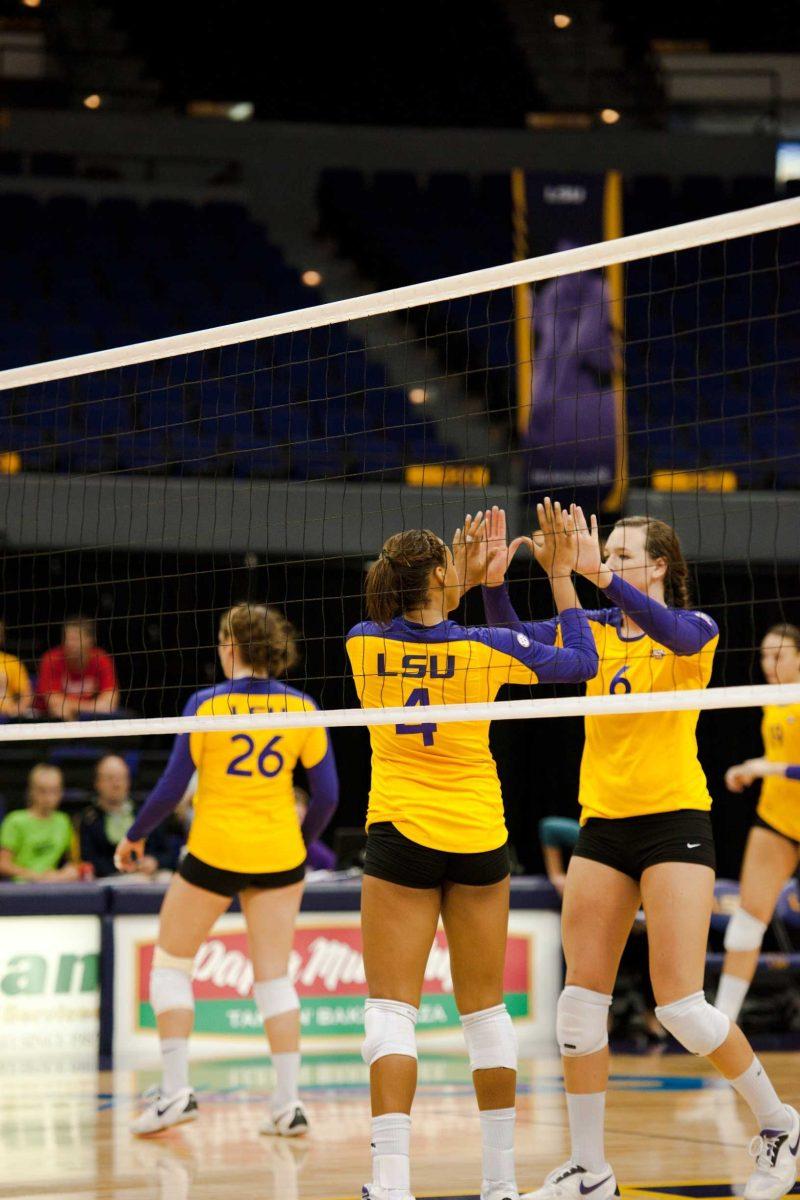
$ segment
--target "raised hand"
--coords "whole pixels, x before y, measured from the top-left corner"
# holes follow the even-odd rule
[[[600,545],[598,524],[596,515],[592,513],[588,523],[580,506],[572,504],[570,510],[576,532],[576,554],[575,570],[599,587],[606,587],[611,581],[612,574],[609,568],[604,564]]]
[[[517,537],[509,544],[507,540],[507,524],[505,510],[494,505],[485,515],[487,551],[485,582],[487,586],[496,586],[503,583],[510,563],[519,548],[523,544],[531,545],[531,539],[523,536]]]
[[[454,532],[452,550],[455,569],[461,585],[462,595],[471,588],[485,581],[487,565],[487,547],[485,518],[483,512],[478,512],[473,518],[469,513],[465,518],[464,525]]]
[[[552,501],[547,496],[543,503],[537,504],[537,513],[539,528],[532,536],[532,549],[537,562],[551,579],[569,577],[576,564],[577,558],[577,538],[574,520],[571,513],[563,509],[558,501]]]

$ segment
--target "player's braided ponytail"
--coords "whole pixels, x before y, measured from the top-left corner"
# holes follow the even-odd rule
[[[445,547],[441,540],[429,530],[419,529],[403,531],[387,539],[377,560],[370,566],[366,580],[366,607],[368,618],[380,624],[387,624],[403,612],[423,607],[427,599],[431,572],[438,566],[445,567],[447,562]]]
[[[262,604],[242,603],[233,607],[222,616],[221,627],[223,639],[234,643],[243,662],[257,672],[264,672],[273,678],[281,676],[299,660],[296,630],[279,610]]]
[[[624,518],[616,523],[615,528],[643,528],[646,532],[645,551],[651,559],[664,558],[668,567],[664,580],[666,606],[684,609],[690,608],[691,602],[689,583],[689,568],[683,553],[678,536],[674,529],[663,521],[645,516],[633,516]]]

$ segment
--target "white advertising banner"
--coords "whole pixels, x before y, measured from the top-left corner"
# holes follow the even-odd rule
[[[305,1050],[357,1049],[363,1034],[363,1002],[366,995],[358,912],[301,913],[288,970],[300,996],[303,1043]],[[193,981],[195,996],[195,1053],[200,1056],[230,1055],[252,1047],[264,1035],[251,995],[253,978],[243,919],[237,914],[223,916],[196,956]],[[552,911],[515,911],[511,912],[504,984],[505,999],[523,1046],[553,1040],[556,1003],[562,980],[559,914]],[[119,916],[115,921],[114,1019],[114,1056],[116,1065],[127,1066],[152,1059],[157,1052],[154,1016],[148,1000],[148,980],[157,931],[156,916]],[[464,1046],[453,993],[445,932],[438,930],[426,970],[418,1029],[421,1044],[440,1049]]]
[[[51,1060],[73,1068],[84,1062],[96,1067],[99,1032],[99,983],[100,919],[90,915],[0,917],[0,1072],[15,1071],[18,1060],[46,1054]]]

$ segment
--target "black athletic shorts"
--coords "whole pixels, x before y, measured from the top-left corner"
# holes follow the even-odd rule
[[[294,868],[278,872],[254,873],[245,873],[222,869],[209,865],[188,852],[180,864],[179,874],[188,882],[198,887],[220,895],[232,897],[249,888],[273,889],[287,886],[303,880],[305,876],[305,861]]]
[[[800,842],[778,829],[758,814],[756,814],[753,824],[756,827],[763,828],[774,834],[783,838],[791,843],[796,849],[800,849]]]
[[[647,867],[666,862],[693,862],[716,869],[714,842],[709,812],[695,810],[679,810],[665,813],[623,818],[589,818],[581,829],[572,855],[603,863],[629,876],[638,882]]]
[[[447,882],[478,886],[485,886],[501,882],[510,872],[510,862],[507,841],[497,849],[475,853],[459,853],[439,851],[417,843],[406,837],[390,822],[378,822],[371,825],[368,831],[364,873],[403,886],[415,888],[438,888]]]

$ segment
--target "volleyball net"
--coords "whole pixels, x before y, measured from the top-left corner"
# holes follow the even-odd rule
[[[498,504],[507,510],[511,536],[531,530],[536,502],[547,494],[597,513],[606,533],[619,514],[649,514],[676,525],[692,568],[693,603],[717,620],[721,639],[710,689],[586,697],[544,687],[487,705],[447,705],[426,710],[426,720],[440,722],[799,703],[800,687],[760,684],[757,647],[768,627],[800,621],[800,199],[787,201],[421,284],[226,326],[0,372],[0,512],[6,652],[26,662],[33,675],[70,620],[114,659],[120,700],[102,718],[87,705],[76,720],[5,720],[0,740],[51,740],[314,724],[332,727],[398,723],[408,710],[360,710],[347,668],[343,642],[349,628],[363,618],[364,571],[392,532],[426,526],[449,541],[466,514]],[[287,679],[321,703],[316,713],[180,718],[188,694],[222,679],[215,655],[220,615],[242,601],[272,605],[285,613],[301,635],[302,657]],[[511,571],[511,593],[522,620],[553,615],[549,586],[532,560],[520,554]],[[455,617],[480,625],[483,615],[478,588]],[[55,717],[39,676],[33,712]],[[586,607],[604,607],[604,599],[582,582],[579,591]],[[11,670],[3,666],[7,698],[13,690]]]

